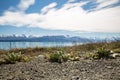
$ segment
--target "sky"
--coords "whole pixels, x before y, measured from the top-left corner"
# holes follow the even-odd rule
[[[107,36],[117,35],[118,37],[120,34],[120,0],[0,0],[0,35],[10,35],[14,34],[19,35],[23,34],[28,35],[34,35],[38,36],[49,35],[64,35],[79,36],[83,36],[92,37],[93,35],[97,35],[102,36],[103,34]]]

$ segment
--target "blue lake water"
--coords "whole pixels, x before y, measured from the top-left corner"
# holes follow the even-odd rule
[[[81,43],[75,43],[77,44],[70,42],[0,42],[0,49],[5,49],[5,50],[13,48],[23,48],[32,47],[30,48],[37,47],[59,47],[70,46],[78,44],[76,45],[83,44]]]

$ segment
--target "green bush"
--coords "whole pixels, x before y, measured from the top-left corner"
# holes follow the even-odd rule
[[[85,53],[84,56],[86,59],[91,58],[93,58],[93,55],[95,54],[91,53]]]
[[[98,48],[97,51],[96,51],[92,53],[87,53],[83,56],[86,58],[99,59],[106,58],[104,59],[109,58],[111,58],[111,51],[110,50],[105,48],[106,47],[100,47],[102,48]]]
[[[67,61],[69,58],[63,51],[57,51],[57,52],[50,55],[50,61],[53,62],[59,62],[59,63]]]
[[[22,52],[17,53],[11,52],[13,53],[9,53],[5,54],[4,59],[5,63],[14,63],[24,61],[28,61],[29,60],[27,56],[24,56],[20,53]]]
[[[65,62],[69,60],[69,55],[67,54],[63,54],[62,56],[62,60]]]
[[[68,61],[69,60],[74,61],[78,61],[79,59],[78,54],[66,54],[62,51],[57,51],[57,52],[50,55],[50,61],[53,62],[59,62],[59,63]]]
[[[103,47],[101,49],[100,47],[97,51],[96,56],[99,58],[109,58],[111,54],[110,50],[107,49]]]
[[[55,62],[59,62],[61,59],[61,55],[57,53],[54,53],[50,55],[50,61]]]
[[[72,53],[69,55],[69,60],[74,61],[79,61],[79,59],[78,54]]]

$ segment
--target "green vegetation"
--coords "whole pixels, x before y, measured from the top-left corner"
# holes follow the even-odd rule
[[[110,50],[105,48],[106,47],[101,47],[97,49],[98,50],[93,53],[87,53],[85,57],[87,58],[100,59],[104,59],[102,58],[106,59],[111,57],[110,54],[111,56],[111,51]]]
[[[78,54],[74,53],[70,54],[69,55],[69,60],[74,61],[79,61],[79,57]]]
[[[98,58],[110,58],[111,52],[110,50],[105,48],[106,47],[103,47],[98,49],[96,55],[97,53]]]
[[[115,41],[117,42],[111,42],[93,43],[86,44],[73,46],[69,47],[55,47],[43,48],[39,47],[31,48],[25,48],[17,49],[19,48],[8,50],[0,50],[0,64],[2,60],[3,63],[3,59],[5,63],[14,63],[22,61],[29,61],[29,57],[28,56],[32,57],[40,55],[44,55],[46,60],[48,61],[55,62],[60,62],[58,63],[69,61],[77,61],[81,59],[87,58],[88,59],[99,59],[116,58],[118,56],[120,56],[120,41]],[[3,57],[1,57],[1,55],[6,55]],[[114,54],[115,53],[117,54]]]
[[[50,61],[53,62],[60,62],[58,63],[64,62],[68,60],[68,56],[62,51],[58,51],[50,55]]]
[[[59,63],[64,62],[65,62],[69,60],[74,61],[78,61],[79,59],[78,55],[76,54],[68,54],[62,51],[58,51],[50,55],[50,61],[53,62],[61,62]]]
[[[120,48],[116,48],[118,49],[114,49],[113,52],[118,53],[120,53]]]
[[[6,55],[2,58],[4,58],[4,62],[7,63],[14,63],[24,61],[29,61],[29,58],[28,57],[21,54],[21,52],[17,53],[11,52],[13,53],[9,53],[5,54]]]

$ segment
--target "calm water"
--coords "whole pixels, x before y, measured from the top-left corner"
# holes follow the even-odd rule
[[[34,47],[57,47],[70,46],[75,45],[75,43],[69,42],[0,42],[0,49],[4,49],[7,50],[5,49],[16,48],[21,48]],[[83,44],[81,43],[76,43],[79,44]]]

